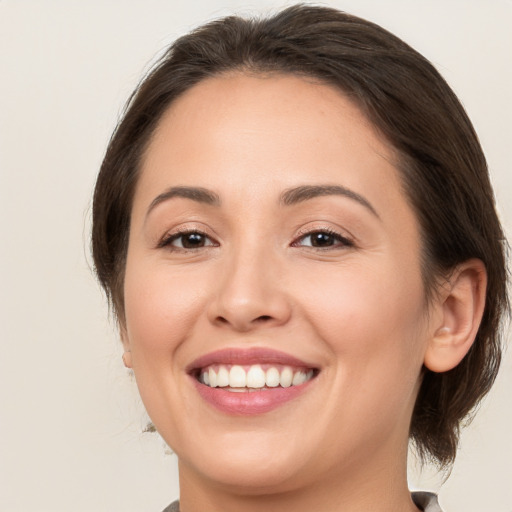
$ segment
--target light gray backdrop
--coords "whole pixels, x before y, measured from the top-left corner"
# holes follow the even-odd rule
[[[162,442],[154,435],[141,433],[145,420],[133,382],[121,365],[121,352],[114,326],[108,320],[105,302],[91,274],[89,250],[90,198],[97,169],[122,105],[155,54],[176,37],[208,19],[233,12],[245,14],[291,4],[278,0],[117,1],[87,0],[0,0],[0,510],[12,512],[112,512],[159,511],[178,494],[175,456],[165,454]],[[512,232],[511,120],[512,116],[512,2],[508,0],[333,0],[326,3],[378,22],[417,48],[438,67],[462,99],[476,127],[489,161],[501,215],[510,236]],[[498,382],[473,424],[463,435],[460,453],[451,477],[440,491],[442,505],[450,512],[512,512],[512,358],[508,355]],[[440,478],[411,471],[411,486],[439,489]]]

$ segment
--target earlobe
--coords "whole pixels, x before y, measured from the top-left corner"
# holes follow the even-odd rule
[[[124,365],[127,368],[132,369],[132,363],[131,352],[129,351],[127,351],[123,353],[122,358]]]
[[[465,356],[474,342],[484,312],[487,280],[487,273],[482,260],[472,259],[458,266],[451,276],[442,295],[440,306],[442,310],[441,320],[428,344],[424,360],[424,365],[433,372],[445,372],[456,367]]]
[[[120,335],[122,344],[124,348],[124,352],[122,357],[123,363],[125,367],[131,369],[132,367],[132,361],[131,352],[130,348],[127,334],[125,326],[120,326]]]

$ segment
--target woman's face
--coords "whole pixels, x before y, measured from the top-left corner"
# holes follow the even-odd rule
[[[164,115],[146,152],[133,204],[125,281],[126,324],[122,336],[145,406],[157,429],[178,455],[182,477],[258,491],[291,489],[333,476],[349,478],[387,468],[405,453],[410,419],[430,330],[420,269],[420,238],[417,221],[404,195],[391,150],[353,104],[336,89],[292,76],[251,77],[235,74],[203,81],[180,97]]]

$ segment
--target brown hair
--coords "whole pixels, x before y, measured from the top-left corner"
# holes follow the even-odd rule
[[[464,360],[453,370],[439,374],[425,369],[410,428],[410,435],[423,459],[429,458],[446,467],[455,459],[460,425],[489,390],[496,376],[501,357],[500,321],[508,306],[506,285],[505,240],[496,212],[485,159],[473,127],[459,101],[441,76],[425,58],[398,38],[377,25],[331,8],[296,5],[266,19],[224,18],[210,23],[177,40],[133,94],[109,144],[97,181],[93,203],[92,249],[97,275],[120,321],[124,322],[123,285],[131,209],[141,158],[156,126],[169,105],[182,93],[205,78],[236,70],[247,73],[285,73],[314,78],[338,88],[355,102],[396,151],[405,189],[421,225],[423,248],[423,275],[427,297],[435,290],[437,283],[459,264],[471,258],[481,258],[489,274],[485,312],[475,342]]]

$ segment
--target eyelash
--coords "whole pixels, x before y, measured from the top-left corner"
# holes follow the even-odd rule
[[[290,245],[293,247],[309,247],[313,249],[322,251],[337,249],[344,247],[349,248],[354,246],[354,242],[348,238],[329,228],[317,229],[304,232]],[[188,229],[175,232],[164,237],[159,243],[157,248],[167,248],[173,251],[193,251],[210,247],[216,247],[220,245],[204,232],[197,229]],[[188,235],[199,235],[205,241],[207,240],[211,242],[198,247],[183,247],[183,240],[182,247],[172,245],[173,242]],[[323,247],[311,245],[303,245],[299,243],[309,237],[320,234],[325,235],[334,239],[335,244]]]
[[[354,246],[354,242],[350,239],[331,229],[327,228],[316,229],[310,230],[300,234],[300,235],[296,241],[292,243],[292,246],[301,246],[298,242],[312,236],[321,234],[326,235],[333,238],[336,243],[325,247],[316,247],[312,245],[304,246],[317,250],[330,250],[342,248],[342,247],[349,248]]]
[[[173,251],[192,251],[209,247],[214,247],[220,245],[214,241],[207,234],[200,230],[196,229],[187,229],[185,230],[178,231],[164,237],[158,244],[157,248],[167,248]],[[199,247],[193,248],[181,247],[172,245],[173,242],[182,238],[186,237],[188,235],[198,235],[202,237],[204,241],[208,240],[213,243],[206,244]],[[183,246],[183,240],[182,243]]]

